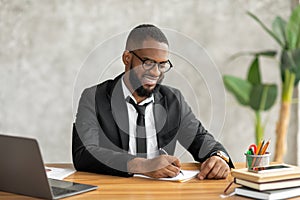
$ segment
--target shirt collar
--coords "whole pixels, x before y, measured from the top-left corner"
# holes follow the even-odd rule
[[[137,103],[135,99],[130,91],[126,85],[124,81],[124,75],[121,79],[123,92],[124,96],[124,98],[128,103],[127,99],[130,98],[132,98],[133,99],[135,103]],[[153,102],[154,102],[154,97],[152,93],[151,96],[147,98],[138,104],[141,105],[142,105],[146,103]]]

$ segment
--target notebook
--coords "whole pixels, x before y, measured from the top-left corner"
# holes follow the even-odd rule
[[[82,193],[97,189],[97,186],[83,184],[52,179],[48,179],[37,141],[34,139],[12,136],[0,135],[0,160],[1,158],[0,167],[0,190],[3,191],[47,199],[57,199]]]
[[[300,187],[289,188],[285,189],[275,190],[259,191],[252,189],[244,187],[237,187],[239,188],[235,188],[235,194],[238,195],[249,197],[256,199],[263,199],[272,200],[285,199],[298,196],[300,195]]]
[[[143,175],[139,174],[135,174],[134,177],[146,178],[151,179],[167,181],[184,182],[188,181],[194,178],[199,172],[199,170],[182,170],[181,169],[182,173],[178,173],[180,174],[175,177],[169,178],[153,178]]]

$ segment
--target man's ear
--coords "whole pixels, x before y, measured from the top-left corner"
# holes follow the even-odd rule
[[[127,50],[126,50],[123,52],[122,59],[125,66],[130,66],[132,56],[130,52]]]

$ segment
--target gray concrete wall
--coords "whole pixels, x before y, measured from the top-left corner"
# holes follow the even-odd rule
[[[101,44],[128,32],[132,28],[141,23],[153,23],[162,28],[179,32],[178,34],[189,38],[197,44],[203,55],[194,55],[193,48],[186,47],[183,39],[176,44],[176,37],[172,39],[171,46],[174,52],[171,57],[176,69],[167,75],[166,83],[182,89],[186,99],[191,105],[195,113],[205,126],[226,146],[234,161],[244,161],[243,154],[249,144],[254,142],[254,113],[250,110],[240,106],[230,94],[224,91],[224,86],[219,82],[220,74],[229,74],[245,77],[250,58],[245,57],[229,62],[228,58],[237,52],[251,50],[278,49],[278,45],[249,17],[245,14],[247,10],[253,12],[269,25],[277,14],[285,18],[289,17],[291,5],[289,1],[276,0],[254,0],[250,1],[240,0],[198,0],[141,1],[135,0],[123,1],[119,0],[57,1],[25,1],[17,0],[7,1],[1,0],[0,5],[0,118],[0,133],[18,135],[37,138],[41,147],[45,162],[71,162],[71,127],[73,120],[73,113],[72,104],[76,106],[81,89],[122,72],[123,68],[120,58],[120,54],[124,48],[125,40],[114,40],[115,47],[109,46],[102,51],[99,56],[109,53],[115,55],[110,67],[102,63],[97,63],[97,59],[93,61],[95,74],[91,75],[89,70],[83,70],[87,60],[91,57],[91,53],[98,49]],[[279,102],[279,97],[275,106],[262,117],[267,121],[265,139],[272,138],[270,152],[274,152],[275,134],[275,124],[278,118]],[[263,59],[262,64],[263,82],[280,82],[277,60]],[[296,155],[292,153],[297,146],[296,139],[297,128],[295,119],[292,123],[289,133],[289,153],[286,159],[288,163],[296,163]],[[196,68],[179,54],[174,51],[181,46],[185,47],[187,54],[196,58],[197,64]],[[219,97],[220,103],[214,98],[214,94],[226,94]],[[218,87],[216,91],[209,88],[212,83]],[[216,75],[215,78],[206,78],[207,73]],[[194,73],[198,66],[202,71]],[[220,110],[220,116],[216,116],[216,111]],[[190,159],[183,155],[182,160]],[[212,72],[210,67],[214,67],[216,71]]]

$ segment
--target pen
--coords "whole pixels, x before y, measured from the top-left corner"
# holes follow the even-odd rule
[[[164,155],[168,155],[168,154],[163,148],[159,148],[160,155],[163,154]],[[182,171],[180,169],[180,173],[183,175],[184,175]],[[172,165],[176,166],[173,162]]]

